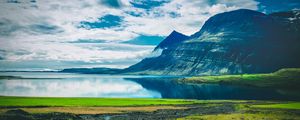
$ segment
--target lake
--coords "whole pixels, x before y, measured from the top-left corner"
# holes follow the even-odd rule
[[[84,74],[60,73],[50,72],[0,72],[1,77],[2,75],[19,76],[28,79],[20,79],[16,78],[7,80],[0,80],[0,96],[32,96],[55,97],[102,97],[125,98],[169,98],[192,99],[243,99],[266,100],[287,100],[300,99],[281,94],[280,91],[270,89],[266,89],[251,87],[227,85],[211,84],[188,84],[178,83],[173,79],[177,79],[177,77],[171,76],[149,76],[127,75],[106,75]]]

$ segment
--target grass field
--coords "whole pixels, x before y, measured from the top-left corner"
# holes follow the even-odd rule
[[[1,96],[0,99],[0,109],[0,113],[4,113],[11,109],[11,107],[18,108],[30,113],[44,113],[59,112],[63,113],[82,114],[101,114],[116,113],[131,112],[138,111],[149,112],[154,111],[160,109],[185,109],[185,107],[173,106],[171,105],[192,104],[197,103],[201,101],[192,100],[170,99],[144,99],[134,98],[136,99],[130,98],[79,98],[45,97],[9,97]]]
[[[0,96],[0,107],[12,106],[19,107],[40,107],[44,106],[51,107],[102,107],[108,106],[112,107],[125,106],[143,106],[164,105],[178,105],[189,104],[210,103],[215,103],[234,102],[246,102],[242,100],[233,100],[235,101],[229,100],[199,100],[177,99],[166,99],[144,98],[79,98],[73,97],[75,98],[69,97],[16,97]]]
[[[251,107],[262,108],[268,108],[283,109],[293,109],[300,110],[300,102],[295,102],[297,103],[292,103],[278,104],[264,105],[254,105]]]
[[[64,107],[80,107],[85,106],[83,107],[103,106],[137,106],[158,105],[172,105],[177,104],[175,105],[182,104],[192,104],[200,101],[191,100],[171,99],[146,99],[140,98],[142,99],[136,98],[74,98],[44,97],[6,97],[2,96],[1,98],[0,96],[0,105],[1,107],[8,106],[21,106],[26,107],[30,106],[32,107],[37,106],[39,107],[44,106],[48,106],[55,107],[53,106]]]
[[[259,87],[269,87],[281,89],[296,90],[300,90],[298,86],[300,83],[300,68],[290,68],[288,69],[282,69],[276,72],[267,74],[251,74],[231,75],[211,76],[198,76],[186,78],[182,80],[182,82],[193,83],[217,83],[228,84],[243,85]]]

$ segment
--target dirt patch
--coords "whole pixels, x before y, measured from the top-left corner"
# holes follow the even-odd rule
[[[187,107],[175,106],[141,106],[137,107],[53,107],[35,108],[19,108],[27,112],[32,113],[43,113],[60,112],[64,113],[81,114],[103,114],[118,113],[135,112],[135,111],[146,112],[150,112],[155,111],[161,109],[187,109]]]
[[[94,119],[113,120],[141,119],[173,119],[190,115],[198,113],[205,114],[229,113],[234,111],[234,105],[231,103],[225,103],[223,104],[215,105],[203,104],[184,105],[170,106],[155,106],[133,107],[56,107],[34,108],[23,108],[7,109],[6,113],[1,113],[0,118],[2,120],[11,120],[20,117],[25,120],[53,119],[59,118],[60,119],[86,120]],[[13,111],[20,111],[18,112],[11,112]]]

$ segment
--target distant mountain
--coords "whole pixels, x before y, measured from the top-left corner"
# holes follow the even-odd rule
[[[74,73],[89,74],[115,74],[120,73],[121,69],[109,68],[67,68],[69,69],[64,69],[58,72],[69,73]]]
[[[125,69],[123,72],[133,74],[153,74],[176,75],[209,75],[230,74],[253,73],[268,73],[276,71],[281,68],[300,67],[300,35],[299,28],[300,12],[296,11],[280,12],[267,15],[256,11],[244,9],[240,9],[215,15],[207,20],[201,29],[201,30],[190,36],[186,36],[175,31],[172,33],[156,47],[154,51],[159,48],[162,49],[161,55],[157,57],[145,58],[140,62]]]

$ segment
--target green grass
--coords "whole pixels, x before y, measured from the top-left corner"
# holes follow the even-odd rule
[[[77,114],[98,114],[119,113],[123,113],[137,111],[142,112],[149,111],[149,112],[158,110],[159,109],[185,109],[189,107],[185,106],[177,106],[175,105],[192,104],[198,104],[203,105],[203,109],[219,109],[219,107],[226,103],[230,103],[235,107],[233,112],[229,112],[225,110],[217,114],[200,114],[196,112],[186,117],[179,119],[193,119],[224,120],[228,120],[237,119],[235,120],[246,119],[299,119],[300,117],[297,113],[300,109],[300,102],[291,102],[269,101],[240,100],[194,100],[172,99],[160,99],[118,98],[80,98],[38,97],[16,97],[0,96],[0,115],[5,113],[9,110],[18,108],[33,114],[38,113],[44,113],[59,112]]]
[[[162,105],[171,105],[190,104],[196,104],[203,103],[201,104],[210,103],[224,103],[228,102],[233,103],[241,103],[246,102],[248,101],[238,100],[195,100],[173,99],[166,99],[144,98],[87,98],[57,97],[18,97],[0,96],[0,107],[11,106],[21,107],[24,106],[24,107],[29,106],[33,107],[38,106],[43,106],[52,107],[56,106],[63,107],[80,107],[111,106],[141,106]]]
[[[0,106],[63,106],[61,107],[68,106],[97,106],[137,106],[158,105],[165,105],[184,104],[192,104],[198,102],[194,100],[170,99],[154,99],[124,98],[74,98],[44,97],[6,97],[2,96],[4,97],[0,97]]]
[[[267,74],[252,74],[232,75],[211,76],[198,76],[186,78],[182,80],[183,82],[200,83],[217,83],[228,84],[243,85],[261,87],[266,87],[279,88],[295,90],[294,89],[300,90],[299,89],[298,85],[300,84],[300,68],[290,68],[288,69],[282,69],[276,72]]]
[[[294,103],[279,104],[264,105],[253,105],[250,107],[263,108],[271,108],[286,109],[295,109],[300,110],[300,102],[292,102]]]

